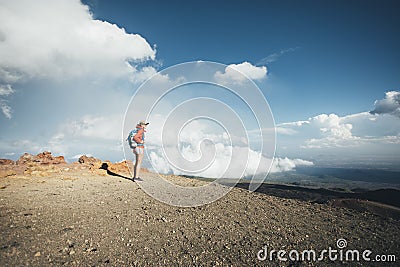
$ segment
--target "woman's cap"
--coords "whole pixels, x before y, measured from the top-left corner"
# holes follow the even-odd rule
[[[148,125],[149,123],[150,122],[141,121],[140,120],[139,125]]]

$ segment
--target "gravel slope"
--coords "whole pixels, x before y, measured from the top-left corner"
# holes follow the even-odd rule
[[[312,249],[319,251],[330,248],[337,249],[336,242],[340,237],[347,240],[347,249],[370,250],[375,254],[397,254],[400,250],[400,223],[396,220],[358,211],[259,193],[252,193],[236,187],[223,198],[208,205],[192,208],[181,208],[168,205],[155,200],[142,191],[138,184],[121,176],[99,175],[80,170],[54,173],[47,177],[16,175],[0,179],[0,228],[2,235],[0,243],[0,266],[48,266],[190,266],[310,266],[343,265],[341,261],[279,261],[275,255],[272,260],[259,261],[256,254],[266,245],[271,249],[289,251],[293,249],[300,251]],[[170,178],[178,183],[193,186],[204,183],[174,176]],[[366,261],[347,262],[348,266],[366,266]],[[386,263],[381,266],[396,266],[396,263]],[[152,174],[143,173],[143,179]],[[378,266],[376,262],[369,266]]]

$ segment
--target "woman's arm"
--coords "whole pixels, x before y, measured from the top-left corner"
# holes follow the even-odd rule
[[[135,142],[139,144],[143,143],[142,136],[143,138],[143,129],[139,129],[136,135],[133,137]]]

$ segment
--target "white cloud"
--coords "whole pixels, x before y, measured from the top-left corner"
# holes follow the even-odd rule
[[[122,154],[121,139],[122,120],[123,118],[121,114],[113,114],[115,115],[101,116],[96,117],[91,115],[86,115],[74,120],[70,120],[60,124],[53,135],[47,140],[41,140],[36,143],[27,140],[23,141],[15,141],[14,144],[17,150],[26,149],[35,153],[47,150],[59,155],[63,155],[70,159],[75,159],[73,155],[78,155],[86,154],[95,155],[99,157],[106,155],[108,160],[110,155],[110,151],[118,151],[121,153],[118,157],[120,158]],[[36,149],[30,149],[27,142]]]
[[[153,67],[145,67],[139,70],[138,70],[130,65],[129,65],[132,69],[132,74],[130,77],[131,82],[136,83],[138,84],[143,82],[149,78],[157,74],[157,70]]]
[[[11,72],[12,71],[7,70],[7,68],[5,67],[1,68],[0,69],[0,74],[1,82],[3,83],[12,84],[16,82],[22,78],[22,75],[15,70]],[[0,45],[2,41],[0,39]]]
[[[12,117],[12,111],[11,107],[7,104],[6,100],[2,99],[0,99],[0,108],[2,112],[5,116],[7,119],[11,119]]]
[[[297,133],[297,131],[293,129],[289,128],[281,127],[277,127],[276,126],[275,131],[277,134],[289,135],[293,135]]]
[[[279,51],[280,52],[276,52],[260,60],[257,64],[268,64],[276,61],[283,55],[287,53],[296,51],[300,47],[294,47],[296,48],[291,48]]]
[[[353,125],[351,123],[347,123],[343,118],[335,114],[321,114],[303,121],[284,123],[277,125],[277,134],[289,135],[291,136],[296,135],[303,138],[301,145],[304,148],[313,148],[340,147],[352,145],[356,145],[360,138],[352,134]]]
[[[101,139],[110,140],[119,140],[121,137],[122,122],[123,118],[121,114],[114,114],[116,115],[101,116],[97,117],[92,115],[85,115],[78,119],[70,121],[66,123],[61,125],[60,132],[68,136],[77,138],[82,137]]]
[[[123,75],[132,71],[125,62],[132,60],[139,60],[154,59],[155,52],[143,37],[137,34],[129,34],[122,28],[108,22],[93,19],[88,7],[76,0],[37,0],[33,6],[30,0],[17,0],[1,2],[0,17],[0,31],[2,35],[0,54],[0,68],[3,75],[0,79],[8,80],[13,77],[22,75],[26,78],[34,77],[64,79],[94,74],[113,76]]]
[[[7,100],[2,98],[0,98],[0,108],[6,118],[11,119],[12,117],[12,111],[11,107],[7,104]],[[0,83],[0,96],[8,96],[14,93],[14,91],[10,84],[5,85],[1,85]]]
[[[43,145],[41,148],[42,152],[44,150],[50,151],[56,154],[65,155],[67,154],[68,150],[68,145],[72,143],[73,143],[73,141],[67,138],[63,132],[59,132],[52,136],[48,143]]]
[[[301,159],[290,159],[286,157],[285,158],[281,158],[277,157],[279,158],[274,158],[273,164],[272,164],[270,172],[273,173],[289,171],[293,170],[298,166],[310,166],[314,165],[313,162]]]
[[[146,40],[138,34],[127,33],[124,29],[108,22],[94,19],[88,7],[77,0],[37,0],[34,4],[28,0],[0,1],[0,96],[7,97],[16,91],[31,87],[23,85],[29,84],[33,80],[42,82],[43,87],[49,87],[49,81],[64,85],[70,82],[71,89],[78,87],[88,88],[94,84],[100,84],[97,88],[101,91],[101,84],[118,81],[140,83],[155,73],[156,71],[151,65],[155,57],[156,52]],[[1,101],[1,108],[6,117],[11,118],[11,108],[14,104]],[[52,86],[56,90],[61,86]]]
[[[392,144],[400,144],[400,135],[396,135],[398,136],[385,136],[378,141],[381,141],[385,143]]]
[[[214,77],[217,83],[225,84],[234,83],[242,83],[248,79],[257,80],[261,80],[267,77],[267,68],[264,66],[259,67],[255,66],[248,62],[244,62],[239,64],[231,64],[226,67],[224,73],[217,71]]]
[[[340,157],[361,153],[366,154],[373,158],[377,154],[381,155],[392,154],[399,142],[400,138],[400,121],[397,117],[387,114],[377,115],[373,115],[368,112],[362,112],[341,117],[335,114],[323,114],[310,118],[305,121],[283,123],[277,125],[278,143],[278,149],[290,150],[296,154],[306,154],[310,155],[310,151],[320,151],[319,153],[337,154],[340,150],[342,152],[347,151],[346,155]]]
[[[390,114],[395,116],[400,117],[400,92],[396,91],[390,91],[385,93],[385,98],[380,100],[376,100],[374,104],[375,106],[374,110],[369,113],[374,114]]]
[[[313,165],[313,162],[300,159],[278,158],[274,158],[271,166],[271,159],[262,156],[259,152],[243,147],[238,147],[226,146],[220,143],[214,144],[216,151],[216,156],[210,165],[206,169],[192,174],[196,176],[214,178],[227,178],[248,177],[256,175],[266,175],[270,166],[270,173],[290,171],[301,165],[305,166],[309,166]],[[149,154],[150,160],[153,167],[157,172],[164,173],[173,173],[177,175],[190,174],[176,168],[168,162],[167,158],[163,157],[162,149],[151,150]],[[181,150],[184,159],[193,160],[198,159],[199,155],[198,151],[193,149],[187,149],[187,147]],[[243,163],[242,160],[241,155],[247,155],[247,152],[249,157]],[[239,164],[229,164],[232,162],[238,162]]]
[[[287,122],[279,124],[279,125],[284,127],[285,126],[300,126],[311,123],[308,121],[296,121],[294,122]]]
[[[279,172],[292,170],[299,165],[311,165],[314,163],[300,159],[278,158],[272,162],[272,159],[264,156],[258,151],[249,147],[247,141],[237,136],[229,135],[222,129],[215,129],[208,121],[196,120],[190,122],[182,129],[170,124],[163,131],[162,127],[165,118],[161,115],[153,116],[149,130],[148,137],[151,142],[147,148],[149,152],[149,159],[154,169],[160,173],[189,174],[203,177],[224,178],[234,178],[245,176],[261,175],[266,174],[271,165],[271,172]],[[172,153],[177,139],[176,134],[179,134],[179,148],[176,152]],[[204,158],[209,164],[201,164]],[[193,170],[182,166],[184,166],[194,166]],[[162,139],[162,131],[167,135]],[[185,172],[181,169],[191,170]]]
[[[345,123],[340,117],[335,114],[325,115],[327,114],[321,114],[310,119],[310,126],[318,128],[322,137],[317,139],[312,138],[306,141],[306,147],[313,148],[319,148],[335,146],[336,147],[348,146],[356,143],[354,141],[359,140],[359,137],[353,136],[351,131],[353,127],[351,123]]]
[[[15,152],[15,150],[19,151],[28,152],[26,151],[37,153],[42,152],[41,147],[39,144],[31,140],[27,139],[19,139],[21,140],[16,140],[10,144],[10,146]]]
[[[0,85],[0,96],[6,96],[10,95],[14,93],[14,91],[11,86],[12,85],[6,84],[8,85]]]

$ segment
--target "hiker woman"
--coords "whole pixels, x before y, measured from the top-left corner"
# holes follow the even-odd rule
[[[140,121],[137,125],[135,130],[134,130],[136,133],[133,137],[135,144],[136,142],[136,146],[137,147],[133,148],[133,153],[134,153],[136,157],[136,161],[134,167],[134,175],[133,180],[139,177],[141,165],[144,154],[144,146],[145,134],[143,134],[147,131],[145,130],[146,126],[150,123],[144,121]]]

